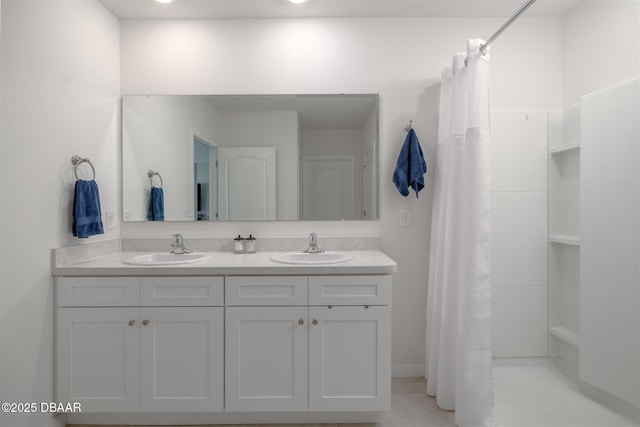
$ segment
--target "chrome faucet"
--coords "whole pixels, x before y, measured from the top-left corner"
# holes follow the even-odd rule
[[[325,251],[323,250],[318,247],[317,238],[317,234],[315,233],[310,233],[309,238],[309,245],[307,249],[302,252],[309,253],[321,253]]]
[[[184,246],[183,236],[180,234],[174,234],[173,237],[174,241],[170,244],[173,249],[171,251],[172,254],[187,254],[192,253],[192,250],[188,249]]]

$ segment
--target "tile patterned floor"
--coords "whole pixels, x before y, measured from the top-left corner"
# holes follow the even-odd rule
[[[392,407],[386,422],[374,424],[280,424],[236,425],[232,427],[455,427],[453,420],[454,412],[440,410],[435,403],[435,399],[426,395],[426,380],[422,378],[392,378]],[[122,426],[67,425],[70,427],[124,427]],[[216,425],[210,427],[226,427],[223,425]],[[165,427],[177,427],[175,426],[161,426]],[[157,427],[155,426],[144,426],[148,427]]]
[[[532,359],[500,358],[493,361],[494,399],[494,427],[637,427],[637,424],[621,416],[580,393],[579,386],[559,371],[552,359],[542,358]]]
[[[494,359],[494,427],[640,427],[636,424],[580,394],[578,387],[558,371],[549,359]],[[373,424],[277,424],[232,426],[236,427],[455,427],[453,412],[440,410],[435,403],[435,399],[426,395],[426,380],[418,378],[392,378],[392,408],[385,423]],[[107,426],[69,425],[68,427],[117,427]],[[219,425],[211,427],[224,427]]]

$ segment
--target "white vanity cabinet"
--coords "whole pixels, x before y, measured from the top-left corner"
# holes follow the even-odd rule
[[[289,423],[326,421],[355,422],[377,422],[391,404],[391,274],[332,274],[232,275],[152,276],[56,276],[56,401],[81,403],[82,414],[67,414],[70,424],[112,424],[145,425],[162,423],[179,424],[223,424],[273,422]]]
[[[225,335],[225,410],[242,412],[267,411],[383,411],[390,409],[390,348],[391,344],[390,321],[391,275],[371,275],[367,276],[250,276],[228,277],[226,282]]]
[[[223,410],[223,277],[58,277],[57,282],[57,340],[56,344],[57,402],[80,402],[83,412],[214,412]]]

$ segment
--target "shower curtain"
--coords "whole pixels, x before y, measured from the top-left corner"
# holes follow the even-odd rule
[[[490,278],[489,259],[490,197],[489,142],[490,136],[488,84],[489,74],[489,52],[484,55],[478,51],[483,40],[469,40],[467,44],[468,52],[455,55],[452,66],[442,72],[437,160],[435,176],[428,286],[425,375],[427,379],[427,394],[436,396],[438,407],[455,411],[455,423],[462,427],[491,426],[493,410],[492,361],[490,331]]]

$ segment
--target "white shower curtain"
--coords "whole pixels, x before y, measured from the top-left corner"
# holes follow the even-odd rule
[[[488,86],[489,72],[489,53],[483,56],[478,50],[482,40],[468,40],[468,53],[454,55],[452,67],[447,67],[442,74],[437,162],[435,174],[428,291],[426,335],[426,362],[427,394],[436,396],[438,407],[455,411],[455,423],[462,427],[491,426],[493,410],[492,361],[490,331],[490,277],[489,260],[490,194],[489,143],[490,135]]]

